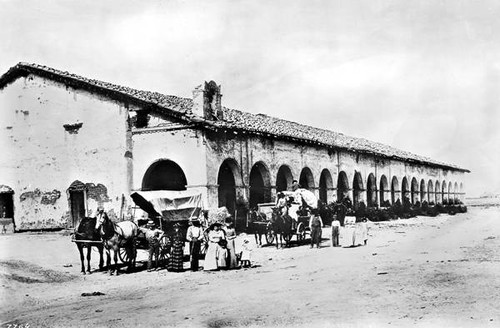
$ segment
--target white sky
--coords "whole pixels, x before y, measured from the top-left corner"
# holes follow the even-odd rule
[[[500,1],[423,0],[419,1],[388,0],[304,1],[104,1],[32,1],[0,0],[0,71],[1,75],[19,61],[34,62],[85,76],[141,89],[188,97],[195,86],[206,80],[214,80],[223,85],[223,105],[255,113],[262,113],[381,142],[422,155],[470,169],[465,183],[468,194],[474,196],[487,191],[500,193],[500,91]]]

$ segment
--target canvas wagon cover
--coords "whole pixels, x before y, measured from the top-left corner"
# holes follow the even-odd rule
[[[188,220],[193,217],[199,217],[203,206],[202,197],[201,192],[191,191],[156,190],[158,191],[138,191],[131,194],[131,197],[140,208],[151,215],[161,215],[165,220],[170,221]]]

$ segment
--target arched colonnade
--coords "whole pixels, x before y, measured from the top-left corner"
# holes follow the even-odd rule
[[[246,190],[246,196],[250,209],[260,203],[273,202],[277,192],[291,189],[293,181],[297,180],[301,187],[314,191],[322,202],[329,203],[348,195],[356,208],[362,201],[369,207],[384,207],[406,199],[413,204],[426,202],[430,204],[446,203],[453,204],[463,201],[464,191],[462,182],[404,176],[387,176],[383,174],[377,176],[372,172],[365,177],[358,171],[354,171],[352,180],[348,179],[349,175],[346,171],[341,171],[335,176],[329,169],[325,168],[320,172],[319,177],[315,177],[310,167],[304,167],[296,171],[287,164],[280,165],[274,175],[266,163],[259,161],[252,165],[246,182],[243,176],[241,168],[236,160],[229,158],[223,161],[218,169],[217,178],[218,205],[227,207],[231,213],[236,208],[237,196],[236,188],[242,188]],[[144,176],[142,184],[143,190],[154,190],[167,189],[180,190],[185,189],[189,182],[181,167],[174,162],[167,160],[161,160],[152,164]]]

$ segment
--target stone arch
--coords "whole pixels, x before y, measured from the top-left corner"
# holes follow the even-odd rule
[[[419,196],[418,198],[419,192],[419,188],[417,180],[414,176],[411,181],[411,202],[412,204],[416,204],[419,200]]]
[[[344,171],[340,171],[338,175],[337,186],[337,200],[339,201],[343,199],[344,195],[348,195],[348,193],[350,189],[349,185],[349,181],[347,175]]]
[[[240,166],[238,164],[234,159],[230,158],[223,161],[219,169],[217,181],[218,187],[218,206],[221,207],[225,206],[232,215],[234,215],[236,208],[236,200],[237,196],[236,191],[236,186],[241,186],[242,182]]]
[[[388,181],[386,176],[384,175],[382,175],[380,179],[379,190],[379,194],[380,206],[384,206],[382,205],[389,199],[389,195],[390,191],[388,185]]]
[[[356,210],[358,207],[360,202],[363,201],[362,194],[364,190],[362,177],[360,172],[355,172],[353,180],[353,206]]]
[[[454,188],[454,195],[455,203],[459,203],[458,202],[460,199],[459,191],[458,187],[458,183],[456,182],[455,181]]]
[[[454,203],[453,186],[452,182],[450,181],[448,184],[448,198],[449,204],[453,204]]]
[[[436,204],[438,204],[442,202],[441,194],[441,190],[439,181],[436,181],[435,186],[435,200]]]
[[[393,204],[397,202],[400,198],[400,192],[398,179],[395,175],[392,179],[391,184],[391,203]]]
[[[423,204],[424,201],[427,201],[426,192],[426,184],[424,179],[421,179],[420,186],[420,200]]]
[[[266,165],[262,162],[256,162],[252,167],[250,174],[250,181],[249,185],[250,191],[249,203],[250,207],[254,207],[261,203],[266,203],[271,202],[271,182],[269,170]]]
[[[293,181],[293,177],[292,172],[289,166],[287,165],[281,165],[278,171],[276,179],[276,190],[277,192],[289,190],[291,187]]]
[[[333,180],[330,171],[327,169],[323,169],[320,176],[319,187],[319,199],[326,204],[328,204],[328,201],[332,198],[333,184]]]
[[[162,159],[155,162],[149,167],[144,175],[142,182],[142,190],[146,191],[149,190],[186,190],[187,180],[183,170],[178,164],[173,161],[166,159]]]
[[[410,191],[409,187],[408,180],[405,176],[402,181],[402,186],[401,190],[402,194],[402,199],[403,203],[406,198],[408,198],[409,201],[410,199]]]
[[[312,172],[309,167],[304,167],[301,172],[300,175],[299,179],[299,183],[303,189],[314,189],[314,178]]]
[[[367,206],[369,207],[373,207],[377,205],[377,190],[376,181],[375,177],[373,173],[370,173],[367,180],[367,190],[366,188],[367,194]]]
[[[442,199],[443,204],[446,200],[447,203],[447,186],[446,181],[443,180],[442,184],[441,185],[442,190],[441,191],[442,197],[441,195]]]
[[[428,181],[427,192],[429,205],[431,202],[435,204],[435,196],[433,184],[432,180],[430,180]]]

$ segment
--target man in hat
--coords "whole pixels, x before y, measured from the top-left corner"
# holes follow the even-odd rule
[[[156,226],[153,220],[149,220],[145,227],[140,227],[141,230],[145,235],[147,242],[148,240],[149,252],[147,268],[147,271],[150,272],[152,271],[152,265],[153,255],[155,258],[155,269],[158,269],[158,264],[160,245],[160,241],[163,237],[164,233],[162,230],[156,228]]]
[[[192,271],[197,271],[199,268],[199,259],[201,244],[204,238],[204,233],[200,222],[198,218],[191,218],[190,225],[187,231],[186,239],[190,244],[190,266]]]

